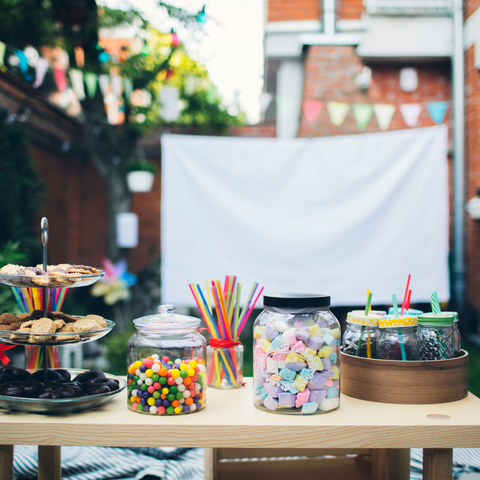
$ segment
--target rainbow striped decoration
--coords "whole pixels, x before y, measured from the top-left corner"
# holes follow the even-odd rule
[[[236,276],[226,276],[223,288],[218,280],[211,280],[206,282],[206,297],[199,284],[189,283],[190,289],[204,321],[211,336],[210,347],[214,350],[208,365],[207,385],[218,388],[235,388],[241,386],[242,380],[242,366],[243,360],[237,358],[237,347],[241,344],[239,337],[264,288],[262,286],[255,298],[259,283],[254,282],[246,303],[242,311],[240,305],[242,286]],[[214,310],[217,318],[216,322],[214,316]]]

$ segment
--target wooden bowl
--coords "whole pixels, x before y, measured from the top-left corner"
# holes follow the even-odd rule
[[[468,352],[462,350],[463,355],[454,359],[431,361],[393,361],[363,358],[341,353],[341,366],[340,383],[341,393],[357,399],[383,403],[404,404],[430,404],[451,402],[460,400],[466,397],[468,393]]]

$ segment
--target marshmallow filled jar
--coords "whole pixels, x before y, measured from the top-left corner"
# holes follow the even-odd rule
[[[339,408],[340,342],[340,325],[337,319],[330,311],[330,297],[325,295],[305,294],[264,295],[264,311],[259,315],[254,324],[254,403],[257,408],[269,412],[284,414],[318,414],[325,413]]]
[[[128,362],[128,407],[136,412],[157,415],[174,415],[191,413],[205,408],[206,396],[206,340],[198,331],[200,319],[175,313],[176,307],[172,305],[158,306],[159,314],[139,318],[133,321],[138,332],[131,336],[127,344]]]

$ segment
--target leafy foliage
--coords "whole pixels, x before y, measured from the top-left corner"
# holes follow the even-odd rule
[[[44,187],[37,170],[28,152],[28,139],[24,130],[17,124],[8,125],[3,123],[0,127],[0,150],[1,154],[0,183],[0,191],[3,192],[0,204],[0,245],[12,241],[17,242],[17,248],[24,253],[28,261],[41,257],[41,248],[38,236],[34,232],[34,225],[36,217],[36,212],[43,197]],[[10,245],[3,255],[15,255]]]

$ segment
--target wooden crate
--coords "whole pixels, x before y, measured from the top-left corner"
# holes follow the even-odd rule
[[[341,353],[341,364],[340,385],[341,393],[357,399],[383,403],[406,404],[430,404],[451,402],[460,400],[466,397],[468,393],[468,352],[462,350],[463,355],[454,359],[431,361],[393,361],[363,358]]]

